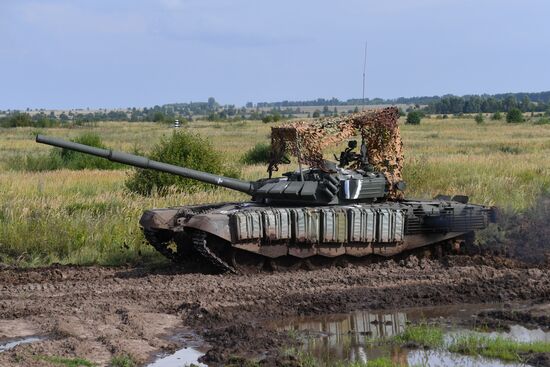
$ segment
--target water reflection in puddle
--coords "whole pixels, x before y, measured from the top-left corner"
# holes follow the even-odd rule
[[[535,341],[550,342],[550,332],[545,332],[540,329],[535,329],[531,330],[524,327],[520,325],[512,325],[509,332],[503,333],[490,333],[489,336],[497,336],[508,337],[521,342],[531,342]]]
[[[170,340],[174,341],[181,345],[185,345],[185,347],[178,350],[174,353],[169,355],[160,355],[151,363],[146,366],[148,367],[182,367],[189,366],[208,367],[204,364],[199,362],[197,360],[205,354],[201,350],[207,349],[206,345],[198,335],[189,330],[182,330],[171,337]]]
[[[19,345],[33,343],[44,339],[44,337],[39,337],[31,336],[33,337],[28,337],[9,341],[2,344],[0,344],[0,353],[14,348]]]
[[[174,354],[158,359],[154,362],[148,365],[148,367],[183,367],[191,365],[203,367],[207,367],[206,365],[199,362],[198,361],[199,358],[205,354],[195,349],[191,348],[184,348],[175,352]]]
[[[506,363],[491,359],[462,356],[441,350],[418,350],[373,343],[373,339],[389,338],[403,332],[409,322],[419,322],[429,319],[440,319],[444,325],[446,319],[451,318],[456,319],[472,317],[483,309],[498,308],[494,305],[462,305],[456,306],[411,309],[393,312],[357,312],[341,315],[331,315],[313,318],[301,318],[288,321],[279,329],[298,331],[300,335],[307,335],[303,347],[305,352],[312,355],[329,367],[339,361],[357,361],[366,362],[377,358],[388,357],[396,364],[406,366],[450,366],[455,365],[475,367],[480,366],[488,367],[513,366],[522,366],[522,364]],[[541,330],[529,330],[521,326],[512,326],[510,333],[490,333],[485,335],[496,336],[501,336],[520,341],[550,341],[550,333],[546,333]],[[449,325],[447,329],[447,338],[454,334],[468,331],[458,330]]]
[[[406,355],[405,364],[402,366],[417,366],[440,367],[457,366],[480,367],[516,367],[526,366],[525,364],[507,363],[495,360],[484,358],[476,358],[468,356],[463,356],[445,351],[416,350],[414,351],[409,351]]]

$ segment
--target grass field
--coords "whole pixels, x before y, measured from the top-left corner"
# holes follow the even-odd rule
[[[163,260],[144,242],[137,223],[143,209],[196,203],[247,199],[244,195],[224,189],[190,195],[174,193],[167,196],[142,197],[125,191],[124,183],[129,171],[125,170],[103,171],[92,170],[74,171],[62,170],[39,173],[14,170],[14,166],[26,155],[47,154],[51,148],[34,142],[34,136],[39,133],[72,139],[85,131],[92,130],[100,135],[107,146],[115,149],[148,151],[162,135],[171,134],[171,129],[165,125],[142,123],[114,123],[106,122],[90,128],[36,130],[31,128],[0,129],[0,262],[25,266],[35,266],[56,263],[93,264],[149,263]],[[541,194],[550,190],[550,125],[522,124],[511,124],[490,121],[479,125],[470,119],[451,119],[425,119],[420,126],[402,125],[402,132],[406,155],[405,176],[408,186],[406,196],[411,197],[430,198],[439,193],[469,195],[472,202],[499,206],[509,210],[522,211],[529,207]],[[188,128],[210,139],[228,164],[237,164],[243,153],[258,142],[269,142],[270,126],[259,122],[216,123],[210,122],[194,122]],[[241,166],[242,178],[257,179],[266,175],[266,166]]]

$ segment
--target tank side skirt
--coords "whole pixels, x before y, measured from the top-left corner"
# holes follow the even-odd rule
[[[460,231],[437,230],[430,225],[421,234],[416,230],[409,234],[406,222],[419,223],[418,211],[407,205],[391,204],[365,206],[356,205],[333,207],[309,207],[302,208],[254,207],[206,214],[193,217],[182,225],[209,233],[230,242],[232,247],[271,258],[281,257],[287,255],[303,258],[319,255],[326,257],[337,257],[345,254],[358,257],[374,254],[384,256],[393,256],[401,252],[432,244],[461,236],[469,229],[460,225]]]

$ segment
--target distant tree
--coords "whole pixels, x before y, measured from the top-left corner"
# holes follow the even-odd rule
[[[11,116],[8,127],[18,127],[31,126],[33,122],[32,123],[32,119],[30,115],[26,113],[21,113],[17,112]]]
[[[217,104],[214,97],[209,97],[208,100],[207,104],[209,109],[214,109],[217,105]]]
[[[268,123],[273,122],[273,116],[271,115],[267,115],[263,117],[262,120],[263,123]]]
[[[413,110],[408,113],[406,121],[407,124],[413,124],[417,125],[420,124],[422,116],[422,113],[419,111]]]
[[[524,95],[520,106],[522,111],[525,112],[529,112],[531,109],[531,102],[528,96],[526,95]]]
[[[506,119],[508,123],[519,123],[524,121],[522,113],[520,109],[517,108],[513,108],[509,110],[506,116]]]
[[[497,111],[492,115],[491,119],[497,121],[502,120],[502,114],[498,111]]]
[[[160,122],[164,121],[165,117],[165,116],[162,112],[158,111],[153,114],[153,122]]]
[[[319,118],[320,116],[320,112],[319,110],[315,110],[312,115],[313,118]]]
[[[484,122],[484,117],[482,113],[478,113],[475,117],[475,119],[476,123],[480,124]]]
[[[355,106],[354,110],[353,111],[354,113],[358,113],[359,111],[358,106]]]
[[[505,111],[509,111],[518,107],[516,106],[518,105],[516,97],[513,95],[509,95],[504,99],[503,103]]]

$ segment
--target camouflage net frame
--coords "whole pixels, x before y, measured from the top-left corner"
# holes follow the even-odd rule
[[[360,134],[367,147],[367,154],[369,162],[377,172],[383,172],[390,184],[389,199],[400,199],[404,195],[394,187],[402,180],[402,171],[404,158],[398,122],[399,114],[397,107],[389,107],[384,109],[368,110],[343,116],[323,118],[311,121],[305,120],[293,122],[289,124],[272,128],[271,135],[271,156],[268,171],[271,177],[272,172],[278,170],[278,164],[283,161],[285,154],[289,153],[297,157],[299,162],[313,167],[328,171],[323,156],[323,152],[327,147],[337,145],[348,139]]]

